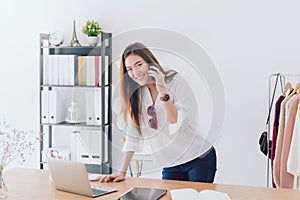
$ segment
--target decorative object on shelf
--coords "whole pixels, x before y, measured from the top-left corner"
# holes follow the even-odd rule
[[[8,165],[14,161],[19,161],[20,164],[23,164],[26,160],[25,156],[27,153],[30,155],[34,152],[35,148],[35,142],[42,139],[35,137],[34,131],[24,131],[9,127],[11,126],[4,119],[0,124],[0,180],[0,198],[6,198],[8,195],[8,191],[5,183],[5,179],[3,178],[3,174],[6,167]]]
[[[98,43],[99,39],[99,35],[102,31],[102,29],[98,22],[96,21],[90,21],[90,20],[86,22],[86,23],[83,27],[82,32],[87,35],[87,41],[90,46],[96,46]]]
[[[68,115],[66,121],[66,122],[71,123],[80,123],[79,114],[79,107],[77,102],[72,101],[71,104],[71,105],[68,109]]]
[[[69,44],[70,47],[81,47],[81,45],[78,40],[77,37],[76,32],[75,19],[73,22],[73,31],[72,38]]]
[[[49,41],[50,45],[54,46],[58,46],[62,44],[63,44],[63,35],[61,33],[57,32],[54,32],[50,34],[49,37]]]

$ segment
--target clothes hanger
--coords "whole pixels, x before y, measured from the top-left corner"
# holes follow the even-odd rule
[[[295,86],[294,91],[296,91],[296,93],[299,93],[300,89],[300,83],[297,83]]]
[[[293,89],[293,88],[290,82],[287,82],[283,91],[281,95],[284,96],[286,96],[287,91],[292,91]]]
[[[299,93],[300,87],[300,83],[297,83],[294,88],[295,89],[291,92],[292,93],[288,95],[289,97],[295,95],[293,94]]]

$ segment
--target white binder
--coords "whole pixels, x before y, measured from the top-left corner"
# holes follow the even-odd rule
[[[74,86],[75,84],[75,78],[74,80],[75,74],[75,61],[74,63],[75,56],[73,55],[68,55],[68,66],[69,76],[68,85]]]
[[[47,73],[48,77],[48,83],[49,85],[53,85],[53,55],[48,55],[46,56],[48,61],[48,67],[47,65],[48,71],[48,75]]]
[[[86,121],[87,125],[93,125],[95,124],[95,120],[94,103],[94,92],[92,91],[87,91],[85,94],[86,99],[85,104],[86,102]]]
[[[43,55],[43,70],[42,68],[43,72],[43,85],[49,85],[48,69],[48,55]]]
[[[87,131],[80,131],[80,132],[76,134],[76,145],[76,161],[79,162],[83,163],[90,164],[90,150],[91,140],[90,133]]]
[[[91,155],[90,162],[92,164],[101,164],[101,150],[102,145],[101,138],[101,131],[97,131],[93,130],[90,132],[91,142],[91,148],[90,157]],[[107,148],[105,147],[106,148],[102,148],[103,149]]]
[[[49,123],[49,107],[48,109],[49,103],[49,91],[47,89],[43,88],[43,90],[41,92],[41,122],[46,124]]]
[[[94,124],[97,125],[102,125],[102,117],[101,119],[102,114],[101,103],[102,105],[101,96],[101,90],[95,90],[94,93],[94,107],[95,119]]]
[[[86,59],[86,72],[87,82],[87,86],[95,86],[95,56],[87,56]]]
[[[56,124],[65,121],[65,115],[63,111],[61,99],[60,101],[59,97],[58,92],[53,90],[50,90],[48,94],[49,94],[48,103],[49,101],[49,123],[52,124]]]
[[[78,132],[80,133],[75,133],[73,136],[74,140],[73,138],[72,142],[76,143],[70,146],[74,146],[75,150],[75,160],[78,162],[89,164],[101,164],[101,143],[102,145],[101,138],[101,133],[98,129],[97,131],[93,130],[82,130]]]
[[[68,85],[69,83],[69,71],[68,67],[69,69],[68,62],[68,55],[58,55],[58,59],[59,67],[58,65],[59,70],[59,74],[58,75],[59,79],[58,82],[59,80],[59,85]]]
[[[52,56],[48,57],[52,59],[52,63],[53,75],[52,73],[53,83],[51,84],[55,85],[59,85],[59,59],[58,55],[50,55]],[[48,67],[50,67],[49,65]]]

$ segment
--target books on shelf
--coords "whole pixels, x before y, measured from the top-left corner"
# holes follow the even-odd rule
[[[105,73],[105,77],[108,81],[108,76],[107,69],[101,69],[101,60],[102,60],[101,56],[88,56],[66,55],[43,55],[43,66],[42,70],[43,70],[42,74],[43,78],[42,83],[45,85],[70,86],[101,86],[101,81],[102,73]],[[108,62],[107,56],[105,56],[105,62]],[[107,84],[107,80],[105,84]]]
[[[191,199],[204,200],[230,200],[230,198],[227,193],[211,190],[203,190],[199,192],[198,193],[195,189],[189,188],[182,188],[184,189],[180,189],[170,190],[171,198],[173,200]]]

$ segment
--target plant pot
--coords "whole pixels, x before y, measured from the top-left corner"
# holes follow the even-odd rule
[[[88,45],[93,47],[97,45],[98,43],[99,37],[97,36],[87,36],[87,41]]]

